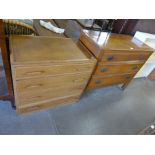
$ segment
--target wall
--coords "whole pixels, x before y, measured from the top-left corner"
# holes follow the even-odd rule
[[[133,30],[132,33],[134,35],[136,31],[140,31],[150,33],[155,34],[155,19],[140,19]]]

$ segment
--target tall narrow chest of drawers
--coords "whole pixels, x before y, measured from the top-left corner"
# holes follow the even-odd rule
[[[84,30],[81,35],[80,38],[81,42],[89,49],[96,58],[98,60],[97,65],[94,71],[87,87],[88,90],[91,89],[103,87],[118,84],[122,84],[122,88],[125,88],[129,83],[142,66],[152,53],[153,49],[132,37],[127,35],[113,34],[108,33],[104,32],[99,33],[101,32],[94,31]]]
[[[11,64],[13,80],[15,99],[16,108],[18,113],[25,113],[44,109],[53,107],[64,104],[75,102],[77,101],[84,90],[92,73],[94,67],[96,62],[92,55],[83,50],[85,49],[80,43],[76,44],[70,39],[64,38],[39,37],[29,36],[12,36],[10,38]]]

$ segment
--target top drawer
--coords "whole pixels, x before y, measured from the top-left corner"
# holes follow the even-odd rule
[[[86,64],[76,64],[60,65],[56,65],[44,66],[34,65],[31,67],[16,67],[12,68],[14,69],[14,74],[16,79],[19,79],[33,77],[50,76],[60,75],[65,74],[75,73],[82,72],[92,72],[94,65],[93,63],[87,64],[89,63],[84,63]]]
[[[125,52],[125,50],[123,54],[123,52],[105,52],[102,58],[101,57],[101,61],[109,62],[126,61],[146,61],[150,55],[150,53],[140,52],[132,52],[134,53],[130,52]]]

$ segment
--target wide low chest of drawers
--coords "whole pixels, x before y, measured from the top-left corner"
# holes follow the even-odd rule
[[[96,61],[92,55],[87,52],[80,42],[76,44],[70,39],[64,38],[59,38],[27,36],[11,36],[10,39],[10,48],[11,54],[10,58],[12,71],[15,99],[16,108],[18,113],[25,113],[49,108],[61,105],[78,101],[87,84],[96,63]]]
[[[97,65],[87,86],[87,90],[97,88],[113,85],[118,84],[122,84],[120,87],[125,88],[133,78],[149,57],[152,53],[153,49],[132,37],[127,35],[113,34],[108,33],[104,32],[100,32],[87,30],[84,30],[81,35],[80,38],[81,42],[87,47],[96,58],[98,60]]]

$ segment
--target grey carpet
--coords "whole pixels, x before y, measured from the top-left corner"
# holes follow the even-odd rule
[[[155,117],[155,82],[144,79],[135,79],[129,86],[125,91],[120,90],[117,86],[90,91],[84,94],[81,99],[78,103],[57,108],[40,112],[36,112],[32,114],[25,116],[20,116],[16,115],[15,111],[11,108],[10,104],[7,102],[0,101],[0,134],[106,134],[137,134],[151,122]]]

